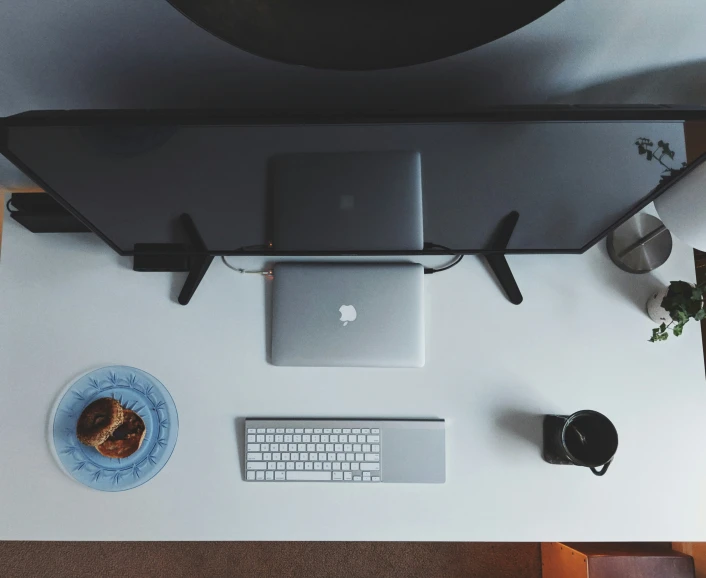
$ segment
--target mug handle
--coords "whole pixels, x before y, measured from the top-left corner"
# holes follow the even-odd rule
[[[612,462],[612,457],[608,462],[603,465],[601,470],[599,472],[596,468],[592,467],[590,469],[594,475],[598,476],[602,476],[607,472],[608,468]]]

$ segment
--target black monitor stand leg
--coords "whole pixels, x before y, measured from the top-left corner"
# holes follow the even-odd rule
[[[503,253],[497,253],[484,256],[488,263],[510,302],[518,306],[523,301],[523,297],[516,282],[511,270]],[[519,214],[516,210],[510,213],[501,221],[495,234],[491,248],[493,249],[502,250],[506,249],[519,218]]]
[[[185,231],[190,243],[191,247],[203,253],[202,255],[192,256],[190,262],[189,273],[182,289],[178,297],[178,302],[182,305],[187,305],[192,297],[210,266],[213,260],[213,256],[207,254],[207,249],[203,240],[192,218],[187,214],[180,215],[180,221]]]

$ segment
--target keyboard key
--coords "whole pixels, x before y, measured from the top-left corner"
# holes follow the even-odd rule
[[[296,453],[291,453],[291,460],[297,462],[295,461],[299,461],[300,457],[300,454],[295,452]]]
[[[315,428],[313,432],[315,434],[320,434],[322,433],[322,429],[320,428]]]
[[[321,470],[323,469],[322,464],[321,462],[316,462],[312,465],[314,465],[314,470]]]
[[[355,457],[353,453],[346,453],[346,461],[352,462],[350,461],[355,461]]]
[[[261,444],[261,451],[270,451],[270,449],[269,444]]]
[[[329,443],[329,440],[330,436],[328,435],[321,435],[320,437],[320,441],[323,443]]]
[[[379,434],[380,432],[381,431],[377,428],[372,428],[371,431],[372,434]]]
[[[276,471],[275,474],[275,480],[278,481],[284,481],[285,479],[285,472],[283,471]]]
[[[279,450],[282,451],[287,451],[288,447],[288,445],[283,443],[281,444],[279,444]]]
[[[274,434],[275,433],[275,429],[273,428],[267,428],[266,433],[270,434]]]
[[[304,465],[304,470],[313,470],[313,463],[311,462],[305,462]]]
[[[295,466],[295,470],[304,470],[304,466],[303,462],[296,462]]]
[[[283,441],[287,443],[291,443],[293,440],[293,436],[291,435],[285,435]]]
[[[366,443],[379,443],[380,441],[380,436],[378,435],[371,435],[367,436],[367,440],[363,440],[368,442]]]
[[[311,441],[311,436],[307,434],[306,434],[302,436],[302,441],[305,443],[310,443]]]
[[[380,482],[380,477],[378,476],[374,476],[371,478],[372,482]]]
[[[364,434],[370,434],[370,429],[364,428],[365,429],[361,429],[361,433]]]
[[[252,433],[252,434],[256,433],[256,429],[254,428],[248,428],[247,433]]]
[[[331,434],[332,432],[333,431],[329,428],[324,428],[323,431],[324,434]]]
[[[302,441],[302,436],[300,435],[294,435],[293,438],[293,442],[297,443],[301,443]]]
[[[318,456],[318,460],[321,461],[326,461],[327,459],[327,454],[325,453],[319,453]]]
[[[282,428],[276,428],[275,433],[278,434],[284,434],[284,429]]]
[[[282,453],[281,456],[282,461],[290,461],[291,459],[291,454],[289,453]]]
[[[262,453],[247,453],[247,461],[262,461],[263,459]]]
[[[268,465],[264,462],[247,462],[246,470],[266,470]]]
[[[263,435],[257,435],[256,438],[256,442],[260,443],[265,441],[265,436]]]
[[[333,472],[333,477],[332,479],[337,481],[339,480],[343,480],[343,473],[341,472]]]
[[[356,453],[355,455],[355,459],[358,463],[359,462],[363,461],[364,457],[363,459],[364,454],[360,453]]]
[[[247,437],[247,441],[250,442],[256,442],[256,436],[254,435],[248,435]]]
[[[255,480],[255,476],[256,472],[254,471],[248,471],[247,474],[247,480]]]
[[[325,445],[325,451],[329,452],[333,452],[334,450],[334,444],[328,443],[326,444]]]
[[[338,452],[342,452],[343,450],[343,444],[334,444],[334,451]]]
[[[274,462],[268,462],[267,467],[268,465],[268,470],[275,470],[276,468],[276,463]]]
[[[347,443],[348,441],[348,436],[346,435],[340,435],[339,438],[339,442],[342,443]]]
[[[265,477],[266,481],[273,481],[274,477],[274,472],[270,471],[268,471],[265,473]]]
[[[349,472],[344,472],[344,481],[351,481],[352,479],[352,474]]]
[[[371,451],[371,445],[369,444],[364,444],[363,443],[361,452],[362,451],[365,453],[370,453]]]
[[[379,471],[380,469],[380,464],[378,463],[369,463],[365,462],[360,464],[360,468],[361,470],[370,471]]]
[[[351,463],[351,471],[359,471],[360,467],[359,469],[360,464],[356,462],[352,462],[354,463]]]
[[[324,462],[323,465],[323,470],[332,470],[332,464],[329,462]]]
[[[297,444],[297,450],[300,451],[306,451],[306,444],[300,443],[301,444]]]
[[[284,470],[285,468],[285,463],[283,462],[277,462],[277,470]]]
[[[247,445],[247,451],[250,452],[259,452],[260,450],[260,444],[253,443]]]
[[[301,472],[293,471],[286,471],[286,477],[287,481],[330,481],[332,478],[332,473],[323,471],[318,472],[310,471]]]
[[[294,462],[287,462],[286,465],[286,470],[294,470],[295,465]]]
[[[336,460],[336,454],[334,453],[328,453],[327,456],[327,461],[332,462]]]
[[[266,461],[270,461],[272,460],[272,456],[271,453],[264,453],[263,456],[263,460]]]
[[[296,434],[300,434],[303,433],[304,430],[301,428],[295,428],[295,432]]]
[[[299,454],[299,460],[304,461],[308,461],[309,459],[309,454],[305,452],[303,452]]]
[[[375,453],[379,453],[380,451],[380,445],[374,444],[371,447],[372,452]]]
[[[358,435],[357,440],[358,443],[365,443],[366,441],[366,436],[364,435]]]
[[[316,449],[316,445],[312,443],[308,443],[310,444],[306,444],[306,451],[311,452],[315,451]]]
[[[265,472],[261,471],[257,471],[256,474],[256,480],[259,481],[263,481],[265,477]]]
[[[369,480],[371,476],[371,473],[368,471],[364,471],[362,475],[364,480],[368,479]]]
[[[345,454],[341,452],[336,454],[336,459],[339,461],[344,461],[345,459]]]
[[[276,434],[275,437],[274,441],[278,443],[283,442],[284,440],[284,436],[280,434]]]
[[[321,436],[319,435],[312,435],[311,437],[311,441],[314,443],[320,443],[321,439],[320,441]]]
[[[279,453],[273,453],[272,456],[272,460],[275,461],[280,461],[281,459],[281,454]]]
[[[258,434],[265,434],[266,432],[265,428],[258,428],[257,431]]]
[[[372,462],[379,462],[380,460],[379,454],[365,454],[365,461]]]
[[[332,435],[329,437],[329,441],[332,443],[338,443],[339,441],[339,436],[337,435]]]
[[[351,429],[349,428],[343,428],[342,431],[343,434],[349,434],[351,433]]]
[[[353,444],[353,448],[352,451],[355,452],[361,452],[362,450],[362,445],[360,444]]]
[[[352,450],[352,444],[344,444],[344,448],[343,448],[345,452],[351,452]]]
[[[311,434],[313,433],[313,429],[311,428],[305,428],[304,431],[305,434]]]
[[[341,464],[341,469],[346,471],[349,470],[350,470],[350,464],[346,462]]]
[[[297,444],[291,443],[293,444],[288,444],[288,450],[291,452],[297,451]]]
[[[358,481],[359,483],[362,479],[361,476],[353,476],[353,481]]]
[[[341,429],[339,428],[334,428],[333,431],[334,434],[339,434],[341,433]]]
[[[288,434],[292,434],[294,433],[294,429],[292,428],[286,428],[285,433]]]
[[[269,434],[265,436],[265,442],[269,443],[274,442],[274,436]]]
[[[325,451],[325,445],[321,443],[317,443],[319,444],[316,444],[316,450],[317,452],[321,452]]]
[[[335,470],[341,470],[341,463],[337,462],[336,462],[332,464],[332,469]]]
[[[354,434],[360,434],[360,430],[359,428],[355,428],[350,431]]]

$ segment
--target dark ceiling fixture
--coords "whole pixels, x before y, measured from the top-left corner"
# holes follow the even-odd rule
[[[167,0],[177,9],[202,28],[233,45],[250,53],[281,62],[325,69],[348,70],[370,70],[400,67],[428,62],[461,53],[506,35],[530,23],[560,4],[564,0],[354,0]]]

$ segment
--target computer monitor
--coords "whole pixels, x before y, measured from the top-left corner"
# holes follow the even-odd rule
[[[560,107],[481,109],[460,117],[409,118],[395,117],[249,117],[225,112],[75,111],[26,113],[1,120],[0,151],[122,255],[135,255],[135,245],[186,242],[179,216],[189,214],[210,254],[280,254],[273,244],[273,194],[269,163],[277,156],[317,152],[340,153],[360,152],[419,151],[422,168],[424,248],[407,251],[385,246],[353,252],[361,254],[423,253],[441,245],[456,253],[493,252],[492,238],[500,220],[513,211],[520,215],[505,253],[582,253],[625,219],[650,202],[664,167],[646,162],[635,143],[640,138],[670,142],[677,163],[685,158],[683,120],[706,118],[703,108],[686,109],[665,107]],[[301,254],[332,253],[314,245]]]

